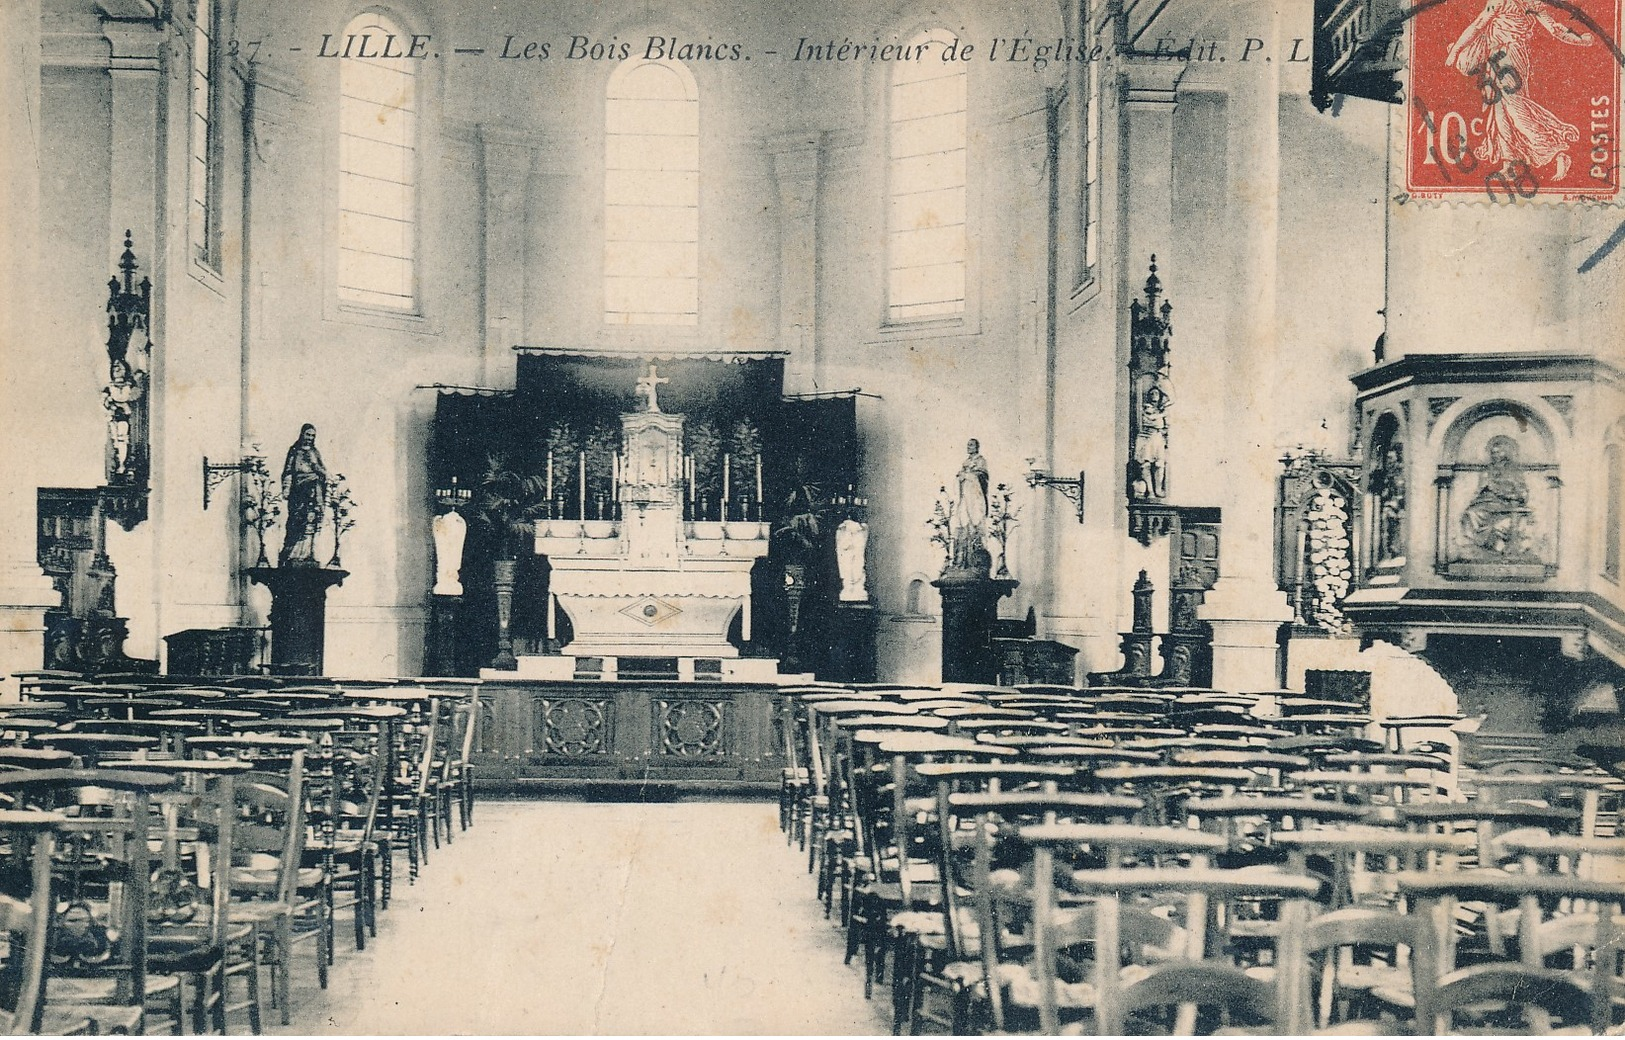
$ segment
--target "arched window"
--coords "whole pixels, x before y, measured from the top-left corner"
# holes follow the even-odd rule
[[[190,156],[188,178],[189,214],[189,239],[194,259],[213,268],[218,268],[219,197],[220,193],[219,172],[221,147],[218,138],[218,81],[220,69],[218,50],[218,0],[197,0],[194,12],[192,47]]]
[[[942,51],[955,37],[945,30],[929,30],[912,38],[911,46],[928,45],[921,60],[896,63],[892,74],[889,103],[888,321],[898,323],[963,314],[965,308],[966,258],[966,143],[967,76],[964,63],[941,61]]]
[[[388,36],[403,40],[405,32],[386,15],[370,11],[354,18],[345,29],[346,38],[356,40],[352,56],[340,57],[339,255],[338,290],[341,302],[408,312],[416,309],[417,179],[417,89],[413,61],[402,58],[355,57],[354,53],[380,53]]]
[[[604,320],[607,324],[689,326],[697,325],[699,254],[699,105],[697,87],[687,68],[679,62],[631,59],[622,63],[610,76],[606,96]]]
[[[1101,219],[1100,164],[1100,131],[1102,115],[1101,61],[1092,58],[1096,37],[1097,4],[1089,0],[1080,0],[1077,17],[1079,26],[1080,50],[1090,59],[1073,63],[1082,87],[1078,100],[1079,140],[1082,149],[1080,187],[1078,203],[1079,241],[1080,248],[1076,270],[1075,289],[1094,278],[1098,255],[1099,224]]]

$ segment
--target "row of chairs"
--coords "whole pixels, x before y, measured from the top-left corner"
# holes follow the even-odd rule
[[[406,851],[408,881],[414,880],[434,849],[472,823],[472,752],[479,713],[478,684],[376,683],[291,684],[261,677],[208,687],[158,679],[98,681],[29,672],[20,702],[0,705],[0,806],[17,824],[0,815],[0,892],[29,913],[0,913],[13,938],[0,969],[0,1004],[11,1007],[14,1032],[226,1032],[232,1012],[246,1012],[249,1030],[260,1033],[267,1004],[291,1022],[297,950],[306,945],[321,988],[336,957],[335,920],[348,913],[357,950],[377,934],[378,912],[389,907],[397,852]],[[44,847],[48,877],[34,869]]]
[[[1609,834],[1625,782],[1571,762],[1522,763],[1520,770],[1464,768],[1448,740],[1407,747],[1366,736],[1372,721],[1355,710],[1278,691],[1248,696],[1201,690],[1176,691],[812,686],[786,692],[780,719],[789,753],[779,812],[788,841],[803,845],[826,913],[846,926],[848,960],[862,950],[866,997],[890,965],[896,1031],[938,1026],[953,1031],[1190,1030],[1259,1021],[1278,1032],[1369,1024],[1429,1033],[1467,1024],[1616,1028],[1622,1016],[1617,928],[1625,841]],[[1428,718],[1412,729],[1447,727],[1451,720]]]

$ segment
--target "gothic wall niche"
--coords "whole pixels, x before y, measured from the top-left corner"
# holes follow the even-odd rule
[[[1514,401],[1493,400],[1470,409],[1453,422],[1444,438],[1436,480],[1438,506],[1435,551],[1435,568],[1448,578],[1490,580],[1542,580],[1555,576],[1562,486],[1552,429],[1527,407]]]
[[[1383,412],[1372,426],[1371,439],[1365,453],[1366,465],[1365,487],[1366,499],[1365,520],[1366,572],[1404,568],[1408,553],[1410,480],[1406,457],[1404,424],[1395,412]]]
[[[1352,630],[1341,604],[1352,589],[1362,545],[1370,539],[1361,533],[1362,505],[1359,491],[1360,467],[1353,461],[1330,459],[1312,451],[1306,455],[1285,457],[1277,495],[1276,566],[1277,586],[1287,593],[1295,626],[1311,626],[1329,635],[1348,635]]]

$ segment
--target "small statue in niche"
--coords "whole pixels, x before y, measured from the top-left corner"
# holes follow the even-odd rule
[[[286,524],[284,541],[279,557],[279,566],[316,566],[315,541],[323,523],[327,494],[328,474],[316,445],[316,428],[307,422],[302,428],[298,439],[288,450],[282,475],[282,491],[286,506]]]
[[[116,358],[110,365],[110,383],[104,388],[104,406],[109,414],[109,448],[108,479],[111,484],[123,483],[133,479],[133,426],[145,396],[146,384],[144,373],[134,370],[125,358]]]
[[[867,525],[848,516],[835,530],[835,547],[841,587],[838,599],[842,602],[864,602],[868,599],[865,558],[868,536]]]
[[[1486,446],[1487,463],[1479,489],[1460,517],[1460,527],[1463,538],[1482,553],[1504,559],[1530,555],[1533,537],[1534,512],[1529,503],[1529,489],[1519,457],[1519,444],[1513,437],[1503,434],[1491,437]]]
[[[1162,500],[1167,497],[1166,465],[1169,436],[1169,412],[1173,402],[1166,388],[1163,371],[1152,375],[1140,398],[1138,424],[1134,440],[1133,455],[1136,471],[1132,488],[1133,498]]]
[[[982,547],[988,510],[989,469],[986,460],[980,453],[978,440],[970,439],[966,445],[967,456],[956,476],[957,494],[954,511],[953,562],[960,566],[974,566],[978,555],[986,551]]]
[[[1407,484],[1402,444],[1396,441],[1388,444],[1377,467],[1372,471],[1369,487],[1377,502],[1375,558],[1380,561],[1398,558],[1404,555],[1403,530],[1406,511]]]

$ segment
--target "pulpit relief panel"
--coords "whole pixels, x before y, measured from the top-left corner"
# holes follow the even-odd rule
[[[1490,580],[1544,580],[1558,573],[1558,526],[1561,515],[1562,487],[1553,430],[1528,407],[1513,400],[1488,401],[1466,411],[1448,429],[1442,443],[1436,480],[1438,499],[1435,568],[1448,578]]]

